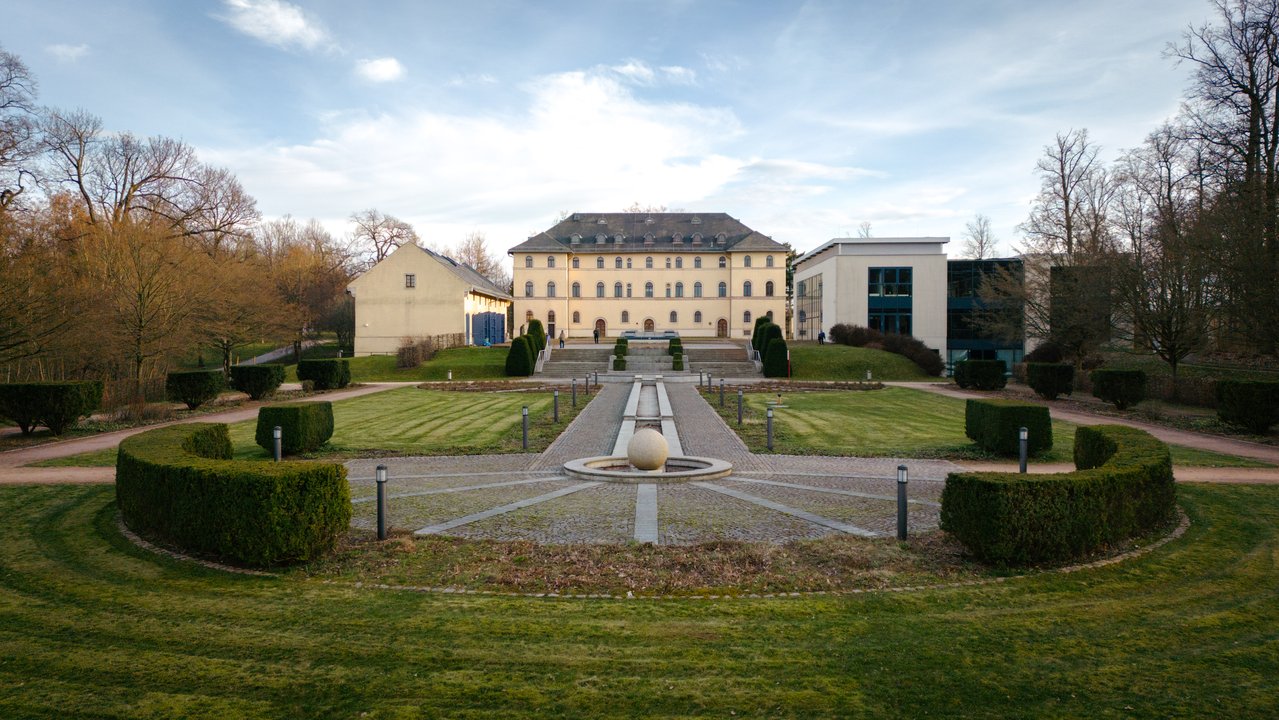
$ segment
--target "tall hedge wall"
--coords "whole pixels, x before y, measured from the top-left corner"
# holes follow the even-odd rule
[[[259,409],[255,434],[255,443],[272,453],[274,448],[274,427],[281,426],[281,443],[284,456],[315,451],[331,438],[334,430],[334,422],[331,401],[286,403],[265,406]]]
[[[1076,430],[1074,472],[1043,475],[982,472],[949,474],[942,495],[941,528],[955,536],[974,555],[985,562],[1003,565],[1019,565],[1070,560],[1154,530],[1171,522],[1175,513],[1175,491],[1168,447],[1142,430],[1121,426],[1084,426]]]
[[[351,372],[348,360],[330,359],[300,360],[297,366],[297,375],[300,381],[311,380],[316,390],[325,390],[343,388],[351,383]]]
[[[982,390],[994,390],[1003,388],[1006,384],[1006,366],[1003,360],[966,360],[956,362],[954,366],[954,378],[959,388]]]
[[[1218,415],[1222,421],[1242,427],[1253,433],[1261,435],[1267,433],[1272,425],[1279,423],[1279,382],[1267,381],[1245,381],[1224,380],[1217,382]]]
[[[1051,449],[1053,443],[1051,420],[1048,408],[1040,405],[1009,400],[981,400],[969,399],[966,405],[965,429],[966,435],[984,449],[1004,455],[1014,456],[1020,453],[1020,427],[1028,427],[1028,453],[1033,455]]]
[[[81,417],[91,414],[100,405],[103,394],[103,384],[99,381],[59,381],[53,382],[14,383],[0,384],[0,416],[5,417],[17,424],[23,434],[31,435],[38,426],[44,425],[55,435],[60,435]]]
[[[348,527],[351,515],[350,493],[345,469],[341,464],[233,461],[227,426],[223,424],[191,423],[156,429],[125,439],[119,447],[116,482],[117,500],[125,524],[139,534],[181,547],[186,551],[217,556],[244,564],[262,567],[309,560],[331,550]]]

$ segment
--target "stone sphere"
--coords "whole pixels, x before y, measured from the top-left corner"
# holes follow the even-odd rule
[[[627,457],[630,464],[641,470],[652,471],[664,467],[669,451],[668,443],[662,434],[651,428],[644,428],[634,433],[627,446]]]

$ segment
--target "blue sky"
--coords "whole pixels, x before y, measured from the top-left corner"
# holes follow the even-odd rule
[[[202,160],[234,171],[267,216],[317,217],[334,232],[346,232],[350,212],[373,207],[411,222],[427,243],[447,247],[478,229],[501,251],[550,226],[562,211],[618,211],[635,202],[701,212],[725,211],[760,231],[805,251],[870,221],[874,236],[950,235],[950,255],[959,255],[964,225],[978,212],[991,216],[1001,252],[1011,252],[1037,186],[1033,165],[1056,132],[1087,127],[1107,159],[1136,144],[1177,108],[1189,74],[1162,53],[1188,26],[1212,19],[1207,0],[745,2],[681,0],[636,2],[341,2],[331,1],[0,0],[0,47],[19,55],[39,80],[42,104],[95,112],[109,129],[179,137],[197,148]]]

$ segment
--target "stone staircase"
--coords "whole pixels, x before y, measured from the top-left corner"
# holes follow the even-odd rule
[[[673,359],[666,351],[666,342],[660,345],[649,345],[631,342],[626,359],[626,374],[661,375],[682,374],[687,371],[672,371]]]
[[[553,348],[550,359],[545,363],[539,375],[545,377],[572,378],[583,378],[589,373],[596,372],[603,373],[609,370],[612,345],[599,344],[583,347],[570,345],[563,349]]]
[[[714,377],[740,378],[759,377],[761,373],[756,370],[754,363],[747,359],[745,346],[726,346],[714,348],[700,348],[690,347],[686,349],[686,368],[692,373],[709,372]]]

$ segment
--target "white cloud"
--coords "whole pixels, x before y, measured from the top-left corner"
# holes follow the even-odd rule
[[[378,83],[395,81],[401,79],[406,72],[403,66],[394,56],[374,59],[360,59],[356,65],[356,72],[367,80]]]
[[[310,50],[330,44],[329,33],[316,21],[307,17],[300,7],[280,0],[223,0],[228,15],[218,17],[239,31],[267,44],[282,47],[297,46]]]
[[[612,72],[633,83],[645,85],[652,85],[656,78],[656,73],[645,63],[638,60],[631,59],[620,65],[616,65],[609,68]]]
[[[449,87],[470,87],[480,85],[489,85],[498,83],[497,78],[490,74],[482,73],[480,74],[475,74],[455,76],[445,84]]]
[[[692,85],[696,84],[696,73],[692,69],[680,66],[663,66],[660,69],[668,81],[674,84],[687,85]]]
[[[45,50],[56,57],[59,60],[65,62],[75,62],[88,53],[90,49],[90,45],[84,44],[71,45],[69,44],[55,44],[46,46]]]

